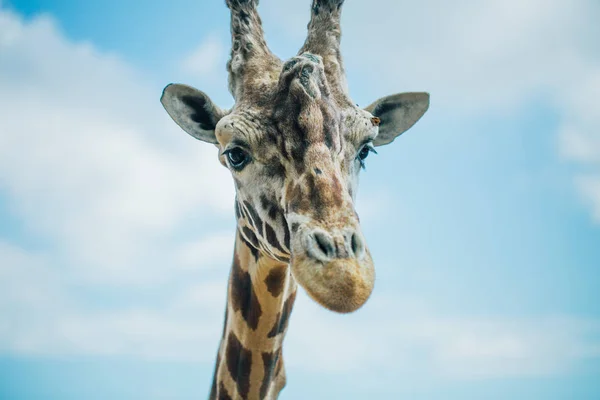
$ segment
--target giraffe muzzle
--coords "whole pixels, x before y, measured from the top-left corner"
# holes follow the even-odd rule
[[[353,312],[362,306],[368,299],[373,289],[375,276],[374,267],[372,259],[359,230],[353,230],[329,232],[320,228],[300,230],[297,237],[292,240],[296,243],[293,247],[291,263],[292,272],[300,285],[306,290],[310,297],[326,308],[341,313]]]

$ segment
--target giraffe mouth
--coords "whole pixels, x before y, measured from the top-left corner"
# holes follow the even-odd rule
[[[299,214],[288,214],[287,218],[291,229],[291,257],[290,261],[291,271],[298,284],[302,286],[311,298],[329,310],[340,313],[350,313],[362,307],[370,296],[373,290],[375,277],[374,264],[361,231],[358,219],[354,217],[355,213],[342,213],[336,208],[337,215],[333,216],[329,215],[319,220]]]
[[[314,259],[307,253],[296,255],[292,254],[291,269],[296,280],[306,291],[311,298],[329,310],[341,313],[350,313],[360,308],[368,300],[373,290],[375,277],[374,264],[367,249],[361,261],[355,258],[341,258],[324,261]]]

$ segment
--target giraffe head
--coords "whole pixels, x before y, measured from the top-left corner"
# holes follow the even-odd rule
[[[264,41],[256,0],[227,0],[232,12],[233,53],[229,62],[230,90],[237,101],[231,110],[224,110],[215,105],[205,93],[185,85],[173,84],[166,87],[161,100],[168,113],[191,136],[217,146],[219,161],[231,171],[236,187],[236,212],[239,232],[257,257],[264,256],[290,264],[293,276],[312,298],[327,308],[339,312],[351,312],[360,307],[370,296],[374,283],[374,267],[354,205],[360,171],[376,147],[388,144],[414,124],[428,109],[429,97],[426,93],[403,93],[382,98],[363,109],[353,104],[347,92],[339,47],[339,16],[343,0],[314,0],[308,38],[298,55],[283,63],[269,51]]]

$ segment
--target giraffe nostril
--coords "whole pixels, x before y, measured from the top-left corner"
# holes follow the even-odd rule
[[[365,253],[365,248],[364,241],[359,233],[356,232],[352,234],[351,241],[351,247],[355,257],[358,259],[362,259]]]
[[[323,232],[314,232],[312,236],[314,241],[313,252],[313,256],[318,259],[325,260],[333,258],[335,254],[335,247],[333,239],[330,236]]]
[[[331,256],[335,250],[333,241],[325,234],[318,232],[314,235],[317,244],[320,250],[324,253],[329,256]]]

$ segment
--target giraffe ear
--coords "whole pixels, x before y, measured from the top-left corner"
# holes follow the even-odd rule
[[[207,94],[189,86],[178,84],[171,84],[166,86],[161,97],[161,102],[164,107],[173,120],[186,132],[197,139],[210,143],[217,144],[215,133],[215,128],[219,120],[226,115],[226,112],[214,104]]]
[[[364,109],[380,119],[379,132],[374,141],[375,146],[385,145],[391,143],[394,139],[414,125],[424,114],[427,110],[429,106],[429,93],[401,93],[381,98]]]

